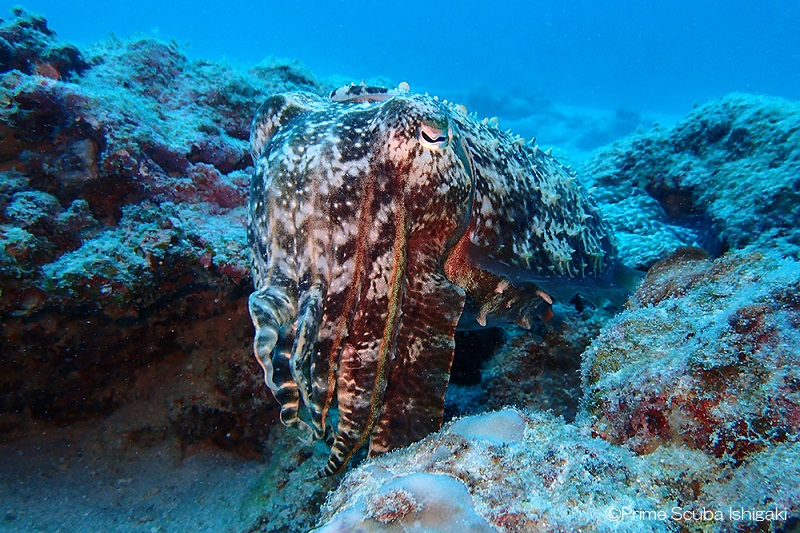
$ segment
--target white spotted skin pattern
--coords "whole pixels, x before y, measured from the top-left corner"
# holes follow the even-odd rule
[[[570,173],[549,156],[428,96],[374,91],[363,97],[358,93],[372,88],[354,86],[327,99],[305,93],[280,94],[266,101],[254,119],[251,140],[254,170],[249,207],[248,233],[255,286],[249,307],[256,330],[254,350],[265,372],[265,380],[281,406],[282,423],[303,430],[310,439],[332,436],[331,455],[322,475],[338,474],[365,443],[373,455],[419,440],[441,426],[444,394],[452,361],[455,327],[512,320],[526,326],[532,317],[550,310],[533,280],[546,276],[568,279],[602,274],[614,258],[611,238],[596,209]]]
[[[585,191],[578,183],[574,174],[549,155],[535,147],[516,141],[514,137],[490,125],[456,114],[456,121],[463,132],[476,173],[476,195],[472,215],[473,223],[468,236],[470,253],[478,265],[497,271],[508,270],[516,280],[537,279],[550,276],[569,278],[598,276],[603,274],[614,261],[612,235]]]

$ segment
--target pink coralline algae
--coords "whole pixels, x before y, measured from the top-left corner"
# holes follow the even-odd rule
[[[713,262],[692,250],[682,250],[653,267],[643,285],[631,299],[628,309],[612,320],[584,354],[584,406],[594,433],[614,443],[623,444],[638,453],[649,453],[664,443],[678,443],[736,464],[772,445],[794,441],[800,429],[800,353],[800,298],[800,263],[755,251],[730,253]]]
[[[401,519],[420,510],[419,504],[414,500],[413,495],[405,490],[399,489],[393,489],[384,494],[371,496],[367,502],[369,516],[384,524]]]

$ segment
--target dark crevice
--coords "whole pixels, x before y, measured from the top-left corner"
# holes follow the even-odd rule
[[[450,382],[459,385],[478,385],[481,380],[481,370],[484,362],[488,360],[504,342],[504,334],[500,328],[487,328],[483,329],[456,332],[455,339],[456,343],[454,360],[451,370]]]

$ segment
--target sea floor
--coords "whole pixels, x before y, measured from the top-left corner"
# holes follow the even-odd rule
[[[197,531],[231,532],[248,530],[257,519],[256,507],[243,505],[256,491],[259,481],[269,467],[261,461],[246,459],[211,446],[182,451],[178,445],[166,443],[151,447],[137,447],[110,454],[92,428],[71,429],[51,428],[36,431],[26,438],[0,445],[0,456],[4,465],[0,472],[0,531],[17,532],[152,532]]]

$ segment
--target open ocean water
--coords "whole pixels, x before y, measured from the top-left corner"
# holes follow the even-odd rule
[[[357,79],[381,75],[397,82],[407,80],[413,87],[445,92],[489,87],[502,93],[519,95],[540,94],[562,104],[609,109],[625,108],[640,112],[685,114],[693,104],[738,91],[800,99],[800,6],[796,0],[666,1],[643,2],[632,0],[606,2],[579,0],[567,2],[535,1],[389,2],[341,0],[310,2],[126,1],[74,0],[69,2],[31,1],[23,4],[29,9],[43,13],[61,38],[81,44],[113,35],[123,38],[141,31],[188,44],[188,53],[194,58],[230,60],[250,65],[270,56],[300,59],[317,75],[339,74]],[[0,2],[3,17],[16,2]]]

